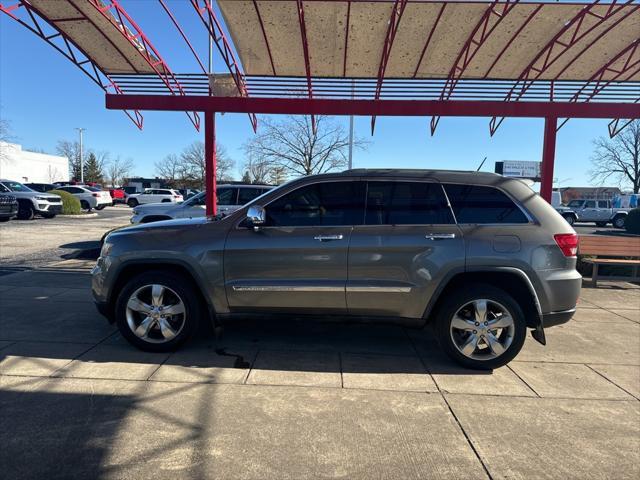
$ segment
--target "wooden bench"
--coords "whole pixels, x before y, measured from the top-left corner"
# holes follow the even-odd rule
[[[580,235],[579,252],[580,255],[591,255],[595,258],[582,259],[583,262],[593,264],[592,285],[597,288],[598,278],[609,280],[640,281],[639,271],[640,263],[640,236],[616,236],[594,235]],[[599,265],[610,265],[633,266],[633,271],[632,276],[599,276]],[[621,258],[623,257],[633,257],[636,259]],[[609,258],[598,258],[604,256]]]

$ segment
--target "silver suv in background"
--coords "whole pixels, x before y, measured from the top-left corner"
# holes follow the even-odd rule
[[[131,223],[135,224],[182,218],[188,218],[201,217],[205,215],[205,191],[200,193],[179,204],[154,203],[154,204],[141,205],[134,207]],[[227,215],[274,187],[263,185],[222,185],[217,188],[218,214]]]
[[[19,182],[5,179],[0,179],[0,193],[9,193],[18,199],[18,211],[17,218],[23,220],[29,220],[39,215],[45,218],[52,218],[62,212],[62,198],[58,195],[38,192],[31,189]]]
[[[556,209],[571,226],[576,222],[594,222],[598,227],[603,227],[610,223],[617,228],[624,228],[627,216],[630,209],[626,208],[613,208],[610,200],[598,200],[574,199],[569,202],[566,207],[556,207]]]
[[[452,359],[470,368],[491,369],[504,365],[519,353],[529,327],[537,341],[545,343],[544,328],[569,321],[574,312],[582,280],[576,269],[578,238],[575,232],[551,206],[521,181],[487,173],[413,170],[351,170],[346,172],[305,177],[278,187],[226,217],[186,219],[132,226],[108,234],[92,276],[92,291],[98,309],[116,324],[125,338],[140,349],[168,352],[196,333],[198,322],[220,322],[249,314],[349,317],[367,321],[395,322],[418,328],[433,322],[440,345]]]

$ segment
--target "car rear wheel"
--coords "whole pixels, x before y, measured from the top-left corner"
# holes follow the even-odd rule
[[[575,222],[575,217],[572,215],[563,215],[563,217],[567,222],[568,224],[572,226]]]
[[[132,208],[138,206],[139,202],[135,199],[130,199],[127,201],[127,205]]]
[[[186,278],[162,271],[139,274],[128,282],[118,296],[116,307],[116,323],[122,335],[135,346],[143,350],[157,352],[172,351],[191,336],[197,329],[202,310],[199,300]]]
[[[504,291],[490,285],[473,285],[465,289],[450,293],[438,311],[436,322],[436,330],[439,343],[448,356],[463,366],[474,369],[486,370],[498,368],[505,365],[517,355],[523,346],[526,335],[526,323],[522,310],[514,299]]]
[[[103,210],[106,206],[106,204],[103,204],[96,206],[95,209],[101,211],[99,210]]]
[[[82,200],[80,201],[81,209],[86,210],[88,211],[86,212],[90,212],[92,208],[86,200]]]
[[[625,221],[626,219],[624,215],[619,215],[614,218],[612,222],[614,227],[622,229],[623,228],[625,228]]]

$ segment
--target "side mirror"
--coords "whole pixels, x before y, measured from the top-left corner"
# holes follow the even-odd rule
[[[253,205],[248,208],[246,216],[248,226],[256,228],[257,227],[264,225],[265,221],[266,215],[264,207],[257,205]]]

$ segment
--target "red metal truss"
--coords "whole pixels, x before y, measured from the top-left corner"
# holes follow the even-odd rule
[[[440,96],[440,100],[445,100],[450,98],[457,84],[462,77],[466,69],[485,42],[500,23],[508,14],[519,0],[507,1],[494,0],[487,8],[460,51],[450,71],[442,92]],[[433,135],[439,122],[439,117],[432,117],[430,125],[431,135]]]
[[[249,94],[244,77],[230,45],[214,10],[210,0],[191,0],[191,3],[214,42],[234,81],[239,93],[243,97],[248,97]],[[257,116],[253,113],[249,113],[250,122],[255,133],[257,129]]]
[[[310,60],[308,48],[308,44],[306,32],[306,26],[304,16],[303,0],[297,0],[297,8],[302,45],[305,64],[305,68],[307,83],[307,90],[308,96],[311,100],[313,97]],[[311,115],[312,132],[315,134],[317,130],[316,125],[315,116]]]
[[[640,70],[640,57],[633,59],[640,46],[640,39],[637,39],[624,49],[596,71],[587,83],[583,86],[571,97],[570,102],[588,102],[600,93],[611,83],[617,81],[625,81],[637,74]],[[570,119],[566,118],[557,126],[558,130]]]
[[[268,40],[264,26],[263,20],[258,7],[257,0],[253,0],[254,7],[261,29],[262,34],[268,54],[272,70],[273,75],[276,76],[276,71],[272,55],[270,46]]]
[[[177,79],[166,63],[144,33],[140,28],[119,3],[118,0],[87,0],[89,4],[94,6],[105,18],[111,22],[124,37],[136,47],[136,49],[155,73],[161,79],[168,90],[175,95],[184,95],[185,93]],[[200,128],[200,119],[197,112],[185,112],[191,121],[198,132]],[[69,0],[72,4],[74,0]]]
[[[386,68],[396,34],[403,14],[407,4],[407,0],[395,0],[391,13],[385,38],[378,71],[376,87],[374,97],[375,101],[379,99],[381,94]],[[371,134],[373,135],[375,127],[376,116],[372,116],[371,121]]]
[[[9,6],[0,3],[0,10],[15,21],[45,41],[75,65],[107,94],[114,93],[120,95],[124,93],[120,88],[100,66],[96,64],[86,52],[59,30],[33,7],[29,2],[21,0]],[[142,114],[137,110],[124,110],[124,113],[128,116],[138,129],[142,130],[144,121]],[[25,12],[28,18],[23,19],[18,16],[19,12]]]
[[[581,11],[562,27],[559,31],[535,57],[519,76],[517,81],[506,96],[504,101],[515,101],[520,99],[540,76],[544,73],[566,52],[595,29],[599,27],[626,6],[631,4],[635,0],[628,0],[621,4],[614,1],[609,4],[601,4],[609,7],[603,15],[593,12],[594,7],[600,5],[600,0],[584,6]],[[505,119],[493,117],[490,122],[490,135],[494,134]],[[588,27],[583,26],[584,20],[589,16],[595,17],[596,21]],[[619,19],[616,24],[626,18],[638,8],[637,5]],[[586,48],[594,45],[595,39]],[[611,31],[609,27],[605,32]]]
[[[203,63],[200,58],[195,49],[189,40],[184,31],[164,0],[158,0],[160,4],[165,11],[180,34],[195,58],[201,69],[203,73],[207,74],[207,71]]]
[[[441,7],[435,20],[426,39],[424,46],[422,50],[414,72],[412,78],[416,78],[421,64],[427,49],[430,44],[431,40],[446,7],[447,3],[443,2]]]
[[[625,119],[617,118],[613,120],[608,124],[608,129],[610,137],[613,138],[617,135],[633,121],[633,119]],[[638,103],[640,99],[633,102]],[[621,126],[620,122],[624,122]]]

